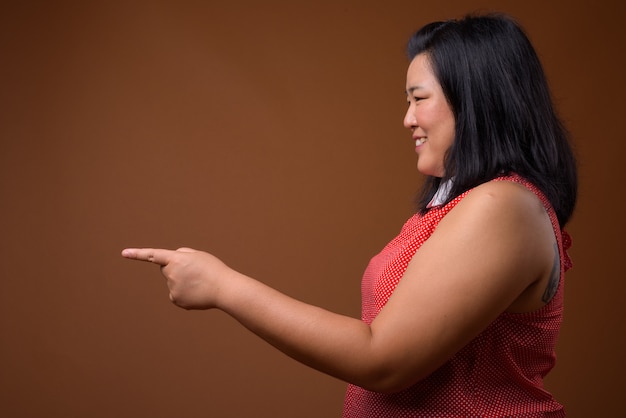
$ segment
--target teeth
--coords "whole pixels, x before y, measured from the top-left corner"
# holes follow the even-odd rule
[[[421,145],[426,142],[427,142],[427,138],[425,137],[418,139],[415,141],[415,145],[417,146]]]

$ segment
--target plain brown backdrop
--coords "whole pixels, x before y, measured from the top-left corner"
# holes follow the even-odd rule
[[[4,1],[0,9],[0,402],[2,417],[339,417],[345,384],[306,368],[270,348],[221,312],[188,312],[172,307],[157,267],[123,260],[118,254],[124,246],[193,247],[211,251],[239,269],[295,297],[341,313],[358,316],[360,276],[370,257],[395,235],[412,210],[413,197],[420,184],[409,134],[401,125],[404,113],[405,41],[422,24],[479,10],[510,12],[524,25],[541,56],[560,112],[571,131],[580,164],[580,201],[570,226],[575,267],[568,275],[566,317],[558,349],[559,362],[546,383],[573,418],[626,416],[623,397],[625,339],[624,210],[619,196],[624,193],[624,96],[625,13],[622,1],[329,1],[110,1]]]

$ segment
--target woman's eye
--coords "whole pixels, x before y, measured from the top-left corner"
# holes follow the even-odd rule
[[[410,105],[413,103],[416,103],[422,99],[423,98],[417,97],[412,97],[408,99],[407,100],[407,104]]]

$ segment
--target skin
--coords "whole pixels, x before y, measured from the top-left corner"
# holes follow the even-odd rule
[[[515,183],[502,181],[486,183],[474,189],[442,220],[435,231],[414,256],[393,295],[370,326],[358,319],[336,314],[289,297],[229,267],[213,255],[187,248],[172,250],[144,248],[127,249],[122,252],[123,257],[158,264],[166,279],[172,302],[185,309],[220,309],[286,354],[303,363],[330,375],[373,391],[391,393],[404,389],[429,375],[481,332],[503,311],[525,312],[537,309],[544,305],[543,297],[549,282],[555,278],[555,239],[551,224],[542,205],[533,193]],[[450,123],[425,70],[429,67],[414,61],[409,68],[407,89],[414,87],[414,81],[423,86],[419,93],[432,94],[411,104],[404,122],[413,133],[423,134],[429,139],[419,151],[418,167],[425,172],[442,168],[442,159]]]
[[[453,143],[455,131],[455,121],[454,116],[441,87],[431,69],[428,57],[424,54],[420,54],[413,59],[408,68],[406,89],[409,106],[404,121],[404,126],[411,130],[413,140],[418,140],[422,144],[415,146],[418,157],[417,169],[423,174],[442,178],[444,174],[443,162],[445,153]]]

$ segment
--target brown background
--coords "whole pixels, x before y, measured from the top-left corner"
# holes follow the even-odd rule
[[[0,255],[0,415],[12,417],[332,417],[340,414],[345,384],[300,365],[270,348],[221,312],[185,312],[170,305],[158,268],[124,260],[118,254],[124,246],[195,247],[212,251],[233,266],[297,298],[346,314],[359,315],[359,279],[368,259],[394,235],[411,212],[413,195],[420,183],[410,139],[401,123],[404,112],[405,42],[414,29],[432,20],[453,17],[478,9],[510,12],[525,25],[543,60],[560,112],[573,134],[580,165],[580,202],[572,224],[574,269],[567,278],[567,315],[558,349],[559,363],[546,383],[574,417],[623,417],[625,332],[624,319],[624,210],[618,197],[624,190],[624,8],[622,1],[308,1],[148,1],[4,2],[0,10]]]

